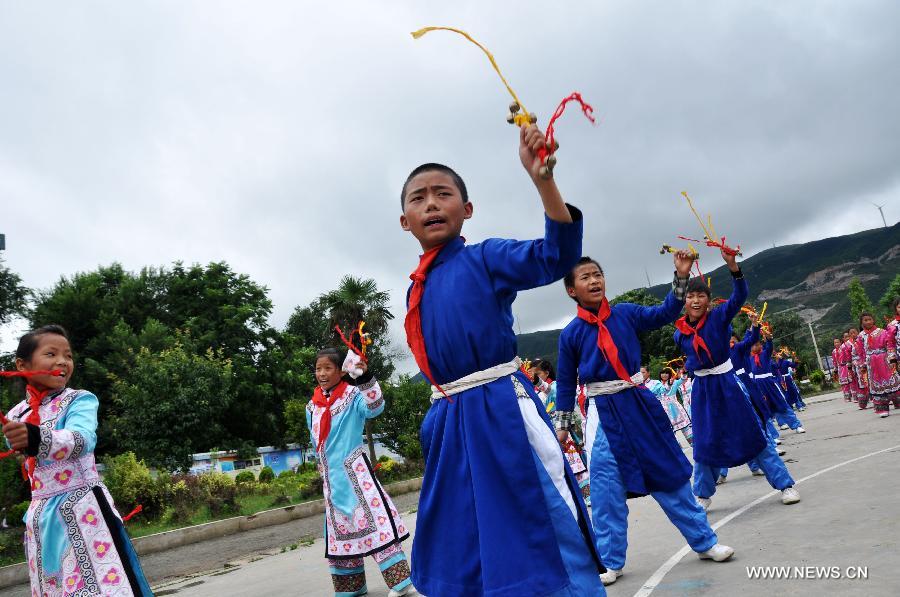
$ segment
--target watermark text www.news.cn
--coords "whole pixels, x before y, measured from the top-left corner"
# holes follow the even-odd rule
[[[842,579],[859,580],[868,580],[868,566],[756,566],[745,568],[749,579],[770,580],[838,580]]]

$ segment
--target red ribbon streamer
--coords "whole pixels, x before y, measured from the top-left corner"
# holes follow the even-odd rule
[[[573,92],[572,94],[561,101],[548,123],[545,134],[547,145],[549,149],[540,149],[538,154],[544,164],[548,156],[555,152],[555,123],[563,114],[567,104],[573,101],[577,101],[580,105],[583,113],[592,124],[596,124],[596,120],[593,116],[593,107],[585,102],[579,92]]]
[[[727,245],[725,236],[721,237],[721,241],[715,241],[711,239],[707,238],[703,241],[679,235],[678,238],[686,241],[700,243],[705,243],[706,246],[711,247],[719,248],[727,254],[731,256],[737,256],[741,251],[739,244],[735,249]]]
[[[357,333],[356,329],[351,335],[349,340],[346,338],[339,325],[335,325],[335,329],[343,343],[352,351],[362,358],[363,361],[367,363],[367,358],[361,349],[356,347],[352,342],[353,338]]]
[[[135,516],[143,511],[143,506],[139,504],[128,514],[122,518],[123,523],[125,523],[132,519]]]

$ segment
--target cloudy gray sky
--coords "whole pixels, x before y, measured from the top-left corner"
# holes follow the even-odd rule
[[[883,203],[890,224],[900,218],[900,36],[900,4],[891,1],[697,2],[292,2],[179,2],[3,2],[0,7],[0,230],[7,234],[6,262],[33,288],[47,288],[63,275],[118,261],[135,270],[145,265],[223,260],[270,288],[276,326],[284,323],[293,308],[334,287],[345,272],[368,276],[392,292],[394,312],[402,316],[406,276],[415,264],[419,246],[399,228],[398,189],[409,169],[424,161],[445,161],[465,176],[476,210],[464,232],[471,243],[492,236],[527,238],[542,234],[541,204],[518,162],[516,131],[504,122],[508,97],[481,52],[451,33],[433,33],[415,42],[408,32],[425,25],[452,25],[468,30],[492,50],[512,85],[543,123],[562,97],[577,89],[595,106],[599,126],[592,127],[574,110],[557,127],[562,145],[556,177],[565,197],[585,211],[585,252],[603,261],[612,294],[646,283],[644,267],[655,284],[668,278],[672,266],[656,249],[679,233],[701,234],[678,194],[686,188],[704,210],[712,213],[717,230],[752,251],[880,226],[872,201]],[[556,326],[571,315],[571,303],[554,287],[522,294],[515,309],[522,332]],[[716,255],[703,252],[711,268]]]

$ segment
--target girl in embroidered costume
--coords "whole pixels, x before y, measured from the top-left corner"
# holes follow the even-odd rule
[[[58,375],[37,375],[28,377],[27,399],[9,411],[7,423],[1,427],[8,446],[28,456],[26,467],[31,481],[32,501],[26,515],[25,545],[33,596],[85,595],[148,596],[152,593],[111,496],[101,481],[95,466],[94,453],[96,441],[98,398],[89,392],[66,387],[75,366],[67,334],[61,326],[48,325],[27,333],[20,339],[16,354],[16,366],[19,371],[59,371]]]
[[[701,278],[692,279],[688,286],[684,316],[676,322],[675,343],[687,357],[685,367],[695,374],[692,401],[692,418],[694,429],[694,492],[703,508],[708,510],[721,468],[737,466],[756,459],[772,487],[782,491],[782,503],[791,504],[800,501],[799,493],[793,488],[794,482],[766,435],[745,388],[735,373],[735,368],[730,359],[730,323],[746,300],[749,289],[733,254],[722,249],[721,254],[733,276],[733,291],[726,303],[710,311],[710,289]]]
[[[368,372],[366,361],[350,350],[342,365],[337,349],[324,349],[317,354],[315,375],[318,385],[306,411],[307,421],[316,450],[319,470],[322,477],[326,508],[325,519],[326,557],[329,562],[336,597],[350,597],[367,594],[363,557],[371,555],[375,559],[390,590],[389,596],[418,595],[411,583],[409,566],[400,543],[410,536],[395,507],[376,477],[361,440],[366,420],[377,416],[384,411],[384,401],[379,385]],[[343,371],[361,374],[356,381],[358,385],[350,385],[343,377]]]
[[[842,339],[837,337],[833,338],[834,347],[832,354],[832,360],[837,373],[837,380],[841,387],[844,397],[845,402],[850,402],[852,397],[848,367],[849,363],[845,355],[845,345],[850,335],[845,332]]]
[[[672,370],[664,369],[660,374],[659,383],[653,385],[651,389],[664,408],[672,426],[673,432],[681,431],[689,445],[693,440],[693,436],[690,418],[685,408],[677,401],[677,394],[684,382],[684,378],[680,377],[676,380],[672,380]]]
[[[886,343],[888,354],[888,360],[895,374],[900,372],[900,365],[898,365],[898,352],[900,352],[900,297],[893,301],[892,307],[893,311],[893,318],[886,327],[887,336]]]
[[[900,408],[900,377],[896,369],[896,360],[891,364],[890,360],[892,348],[892,344],[895,340],[891,338],[892,332],[881,328],[876,325],[874,316],[867,312],[860,315],[860,323],[862,330],[859,335],[859,342],[862,346],[860,370],[868,379],[869,393],[874,404],[875,413],[882,418],[889,416],[890,403],[896,408]],[[892,330],[895,337],[897,330]],[[894,358],[896,359],[896,352],[894,348]]]
[[[518,358],[511,306],[519,292],[549,284],[562,278],[580,256],[583,230],[580,211],[564,202],[553,178],[541,178],[541,152],[547,149],[547,139],[533,124],[519,129],[519,157],[543,203],[545,232],[541,238],[526,241],[492,238],[468,245],[461,235],[463,223],[474,214],[462,177],[447,166],[431,163],[414,168],[402,186],[400,226],[413,235],[424,251],[412,276],[405,327],[408,344],[419,369],[432,384],[432,404],[425,417],[420,436],[426,463],[412,555],[413,581],[429,597],[468,596],[600,597],[605,594],[598,575],[604,570],[594,547],[593,534],[581,492],[561,449],[548,416]],[[560,417],[559,426],[569,428],[570,415]]]
[[[865,351],[858,328],[852,327],[848,330],[850,337],[850,344],[849,348],[850,358],[850,363],[849,367],[851,378],[851,390],[858,405],[860,410],[866,409],[869,401],[869,386],[867,376],[864,370],[863,366],[865,359]]]

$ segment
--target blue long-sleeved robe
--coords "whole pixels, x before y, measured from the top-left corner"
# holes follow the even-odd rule
[[[756,355],[750,355],[748,362],[751,371],[755,377],[754,379],[760,392],[766,397],[773,413],[785,413],[790,409],[780,385],[780,381],[777,377],[777,373],[773,369],[773,363],[771,359],[773,344],[771,338],[762,344],[762,351],[758,354],[758,364]]]
[[[676,440],[668,417],[658,399],[646,387],[638,386],[610,395],[603,395],[590,398],[598,410],[600,420],[621,474],[627,493],[641,495],[658,491],[669,492],[681,487],[690,478],[691,467]],[[576,317],[562,330],[559,340],[559,356],[557,366],[557,410],[572,411],[575,403],[577,379],[584,383],[619,380],[618,376],[597,346],[598,327]],[[620,361],[629,373],[638,373],[641,365],[641,354],[638,333],[659,328],[676,319],[684,304],[670,292],[662,305],[651,307],[622,303],[612,306],[609,318],[604,322],[616,345]]]
[[[422,423],[421,442],[426,461],[412,560],[414,585],[425,595],[548,595],[566,588],[570,583],[549,515],[512,379],[507,375],[495,381],[434,402]],[[425,281],[420,313],[429,364],[436,383],[442,384],[514,359],[518,355],[511,307],[517,292],[559,281],[581,256],[582,226],[580,211],[570,207],[575,222],[567,225],[545,218],[545,238],[529,241],[491,239],[469,246],[459,237],[445,245],[434,261]],[[600,571],[602,567],[594,547],[591,527],[575,477],[566,465],[568,484],[578,508],[578,524]],[[535,403],[549,427],[550,421],[528,378],[519,371],[515,376]]]
[[[766,440],[761,425],[743,386],[733,370],[723,374],[703,376],[696,376],[693,384],[691,413],[694,433],[693,449],[695,462],[714,467],[731,467],[744,464],[759,454],[766,446]],[[733,292],[726,303],[709,311],[706,322],[699,332],[712,356],[712,360],[702,348],[699,355],[692,345],[693,335],[687,336],[677,330],[674,335],[675,341],[687,357],[685,367],[690,371],[712,368],[721,364],[730,358],[730,323],[747,298],[749,290],[745,279],[741,277],[733,279]]]
[[[735,343],[730,350],[730,357],[736,371],[744,370],[737,375],[745,388],[759,416],[765,421],[772,417],[772,411],[766,398],[759,389],[754,381],[750,376],[750,370],[749,360],[751,347],[759,340],[759,326],[753,326],[745,332],[743,339]]]

